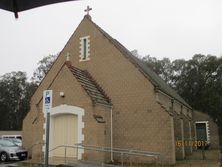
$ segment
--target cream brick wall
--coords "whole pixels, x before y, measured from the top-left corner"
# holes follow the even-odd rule
[[[184,134],[182,129],[184,128],[183,124],[183,120],[182,117],[176,114],[174,116],[174,125],[175,129],[174,127],[175,144],[176,144],[176,142],[184,141]],[[184,159],[185,156],[184,147],[183,145],[176,145],[175,148],[176,159],[179,160]]]
[[[54,91],[53,96],[53,106],[64,104],[78,106],[85,109],[85,115],[83,119],[85,123],[85,127],[83,131],[85,137],[84,144],[97,145],[109,145],[110,141],[110,124],[109,109],[97,106],[93,107],[91,100],[75,78],[71,74],[66,67],[61,68],[65,61],[65,56],[68,51],[71,54],[70,59],[73,65],[81,69],[87,69],[102,87],[111,99],[113,104],[113,133],[114,147],[133,149],[158,152],[164,155],[165,163],[171,164],[175,163],[175,146],[173,120],[169,114],[156,100],[156,95],[154,91],[154,87],[132,63],[118,50],[98,30],[86,17],[80,24],[60,54],[50,71],[37,90],[31,100],[31,110],[25,119],[23,129],[25,146],[29,147],[36,141],[41,140],[43,134],[42,125],[44,121],[41,110],[42,102],[42,92],[46,89],[51,89]],[[90,36],[90,61],[79,62],[79,38],[84,36]],[[98,113],[104,116],[107,120],[107,124],[99,124],[92,118],[93,113]],[[65,92],[65,98],[61,99],[59,95],[60,90]],[[36,115],[38,115],[39,121],[31,124]],[[85,152],[84,158],[90,158],[89,153]],[[38,154],[38,150],[34,150],[33,155]],[[37,105],[39,108],[37,111]]]
[[[191,114],[191,110],[187,107],[175,99],[173,99],[160,91],[157,93],[158,97],[157,98],[161,105],[168,111],[173,115],[174,119],[173,118],[174,124],[174,129],[175,145],[176,155],[176,159],[180,160],[184,158],[192,153],[192,149],[191,146],[187,145],[186,145],[183,143],[187,143],[190,139],[192,139],[194,135],[191,128],[191,130],[190,132],[189,121],[191,125],[192,124],[191,121],[192,116]],[[176,142],[182,142],[185,146],[178,146],[178,143]]]
[[[83,144],[90,145],[97,145],[110,147],[110,142],[108,142],[110,137],[110,132],[109,128],[110,120],[110,115],[108,114],[110,110],[106,108],[97,106],[93,106],[91,101],[89,97],[79,83],[74,77],[65,65],[59,73],[49,88],[53,90],[53,107],[58,106],[64,104],[81,107],[85,110],[85,115],[83,118],[85,125],[85,129],[84,127],[83,132],[85,139]],[[43,127],[44,119],[42,110],[42,100],[37,106],[33,105],[30,112],[27,116],[24,121],[23,131],[24,141],[24,145],[27,149],[31,147],[37,143],[43,142],[43,133],[44,135]],[[42,145],[37,145],[32,149],[28,149],[32,155],[33,159],[39,160],[43,160]],[[93,114],[98,114],[104,117],[107,123],[103,124],[98,124],[94,118],[93,119]],[[63,98],[58,95],[61,90],[65,93],[65,97]],[[88,155],[84,155],[85,158],[90,157],[91,153],[85,153]],[[32,125],[32,123],[36,116],[38,119]],[[36,108],[40,107],[41,109],[37,110],[32,108]]]
[[[160,92],[155,93],[157,94],[157,98],[158,100],[168,112],[169,111],[172,109],[172,104],[171,99],[173,98],[171,98],[167,95],[159,91]]]

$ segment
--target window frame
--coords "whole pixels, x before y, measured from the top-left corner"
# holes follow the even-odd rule
[[[89,55],[90,57],[90,39],[89,41],[90,36],[83,36],[85,37],[81,37],[80,40],[80,60],[79,60],[80,62],[85,61],[86,61],[90,60]]]

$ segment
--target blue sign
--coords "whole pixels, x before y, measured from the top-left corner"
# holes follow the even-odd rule
[[[50,102],[50,97],[46,97],[45,100],[45,104],[51,103]]]
[[[44,112],[49,112],[50,108],[51,110],[52,104],[52,90],[45,90],[43,93],[43,108]]]

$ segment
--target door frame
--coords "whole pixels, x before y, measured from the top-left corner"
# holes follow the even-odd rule
[[[53,130],[52,132],[54,123],[53,118],[56,116],[66,114],[72,114],[77,116],[77,121],[78,127],[77,132],[78,134],[77,139],[77,143],[83,143],[84,139],[83,129],[84,127],[83,117],[85,112],[84,113],[84,109],[76,106],[73,106],[64,104],[62,105],[61,105],[51,108],[49,112],[50,112],[50,126],[49,143],[49,149],[52,149],[53,143]],[[83,149],[79,149],[78,151],[77,160],[82,159],[82,155],[84,152],[84,150]],[[45,142],[46,136],[47,135],[43,134],[43,141]],[[45,121],[43,127],[45,131],[46,125]],[[42,150],[45,151],[45,146],[43,146]],[[53,155],[54,154],[49,154],[49,157],[52,157]],[[44,113],[44,117],[46,118],[46,116]]]

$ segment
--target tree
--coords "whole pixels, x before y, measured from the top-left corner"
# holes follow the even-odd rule
[[[8,73],[0,77],[0,116],[1,114],[0,121],[0,126],[1,130],[21,130],[22,126],[22,122],[25,116],[29,110],[29,102],[33,91],[36,87],[37,86],[32,83],[28,83],[27,80],[26,73],[20,71],[18,72],[14,72]]]
[[[201,110],[207,112],[214,112],[207,107],[213,105],[210,99],[222,96],[222,92],[220,91],[222,88],[221,82],[222,68],[222,58],[218,58],[210,55],[206,56],[198,54],[199,55],[194,55],[192,59],[187,61],[173,61],[173,76],[171,77],[175,87],[178,92],[190,105],[196,109]],[[212,117],[215,114],[211,113]],[[215,103],[214,105],[219,105]],[[208,105],[206,104],[211,103]]]
[[[38,62],[38,66],[36,70],[34,71],[33,76],[31,79],[32,81],[33,82],[38,85],[45,76],[50,69],[56,58],[57,58],[58,54],[56,55],[54,55],[50,54],[50,55],[45,57],[41,60]]]
[[[171,84],[171,77],[172,69],[171,65],[172,66],[171,62],[169,58],[164,58],[161,60],[156,59],[155,57],[152,57],[149,55],[146,56],[141,59],[146,63],[146,65],[150,68],[163,79],[166,83]]]
[[[200,54],[195,54],[191,60],[178,59],[171,62],[166,58],[159,60],[153,57],[147,56],[142,59],[148,66],[152,69],[164,80],[178,92],[195,110],[199,110],[205,112],[209,114],[219,126],[221,135],[222,133],[222,57],[217,58],[216,56],[208,55],[207,56]]]
[[[24,118],[28,112],[30,108],[30,100],[32,95],[36,89],[38,85],[51,67],[57,55],[50,55],[46,57],[39,61],[38,65],[39,65],[37,69],[35,71],[32,78],[32,82],[28,82],[27,77],[25,72],[20,72],[22,71],[8,73],[0,77],[0,116],[1,114],[0,121],[0,130],[21,130],[22,126],[22,122]]]

